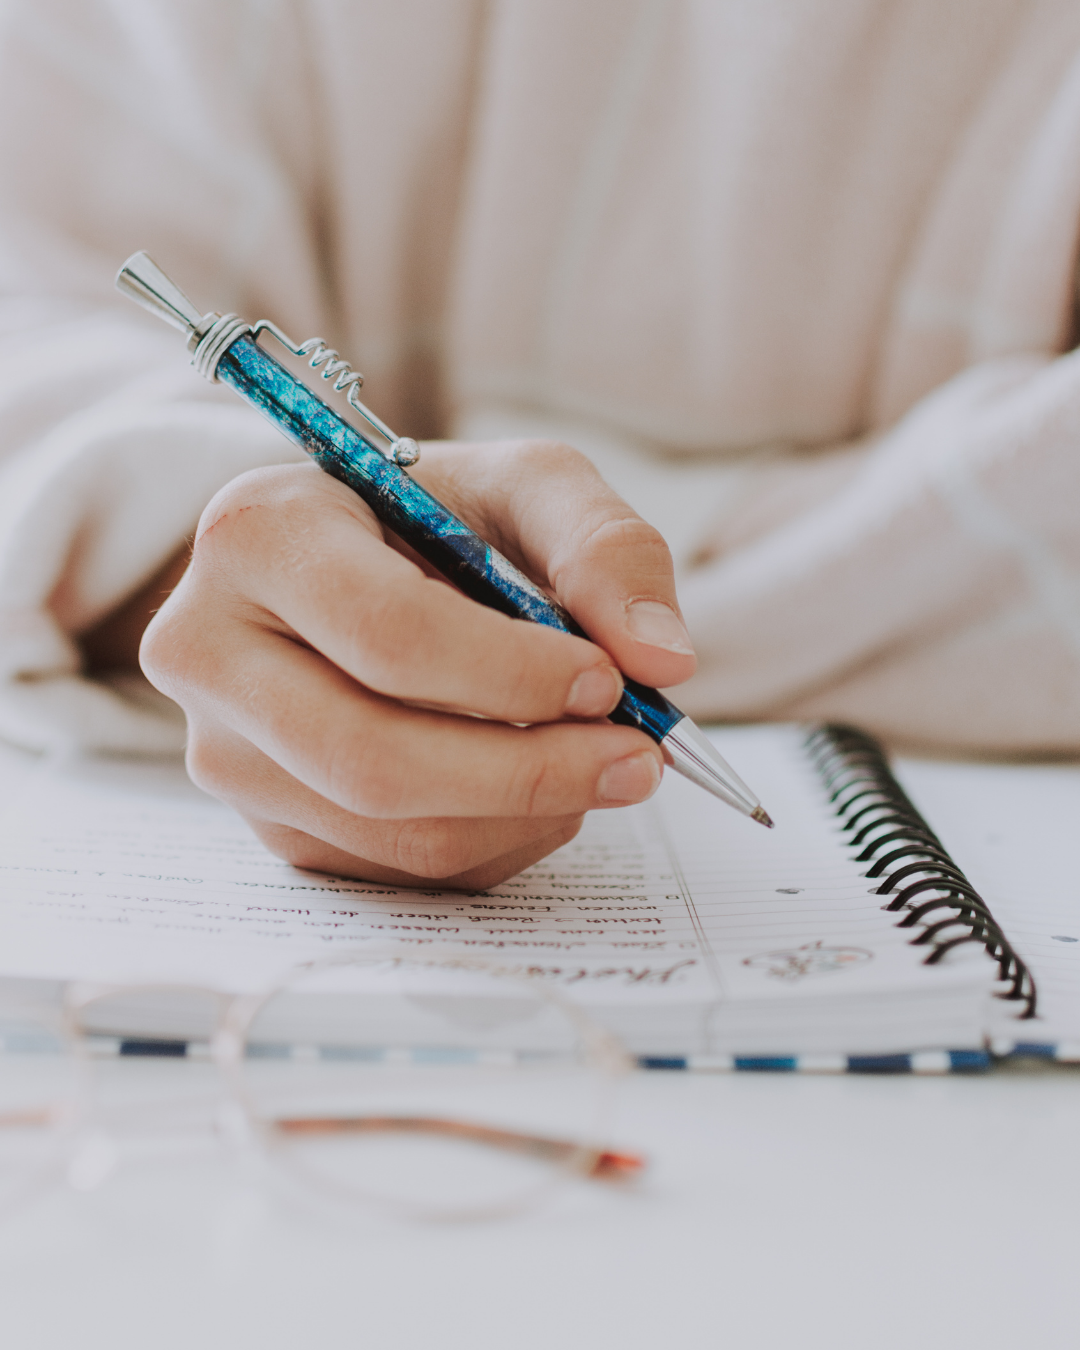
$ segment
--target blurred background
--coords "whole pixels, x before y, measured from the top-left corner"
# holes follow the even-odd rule
[[[51,718],[100,719],[100,741],[152,738],[152,705],[118,684],[108,705],[73,686],[68,651],[173,553],[214,491],[235,474],[293,453],[179,364],[170,336],[111,292],[112,274],[125,255],[145,247],[204,307],[273,319],[299,339],[321,333],[366,374],[369,401],[402,435],[557,438],[580,448],[672,544],[701,669],[679,700],[698,719],[844,717],[901,744],[979,752],[1064,753],[1080,747],[1080,544],[1076,528],[1080,371],[1073,347],[1080,190],[1080,8],[1067,0],[278,0],[12,0],[0,19],[0,623],[0,732],[28,744]]]

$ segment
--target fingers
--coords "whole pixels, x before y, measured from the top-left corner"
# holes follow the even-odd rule
[[[415,475],[536,580],[549,586],[596,643],[608,651],[625,675],[664,688],[689,678],[695,670],[695,657],[678,608],[671,557],[662,536],[635,513],[606,485],[586,458],[567,447],[532,441],[485,447],[450,445],[431,446]]]
[[[381,527],[359,497],[311,467],[292,466],[246,475],[221,493],[204,516],[191,567],[143,639],[143,669],[189,714],[191,776],[244,813],[271,848],[297,864],[400,884],[491,886],[572,838],[586,810],[644,800],[660,784],[662,754],[642,732],[604,722],[568,723],[565,717],[600,718],[616,704],[622,686],[611,659],[636,678],[662,686],[686,677],[694,668],[675,602],[670,560],[662,539],[612,494],[585,461],[564,448],[508,447],[494,453],[435,447],[430,486],[493,543],[557,593],[600,644],[499,615],[468,600],[387,545]]]
[[[250,817],[245,818],[269,850],[294,866],[361,879],[391,886],[426,887],[436,881],[440,889],[485,890],[515,875],[571,840],[580,829],[580,821],[561,827],[552,833],[500,856],[449,875],[415,874],[348,853],[322,840],[287,826]]]
[[[352,813],[378,819],[421,817],[561,817],[646,799],[659,785],[663,761],[658,747],[639,731],[606,723],[565,723],[520,727],[407,707],[363,688],[315,651],[259,626],[230,622],[215,631],[201,613],[203,639],[198,668],[178,677],[176,662],[164,659],[161,651],[193,592],[184,582],[144,643],[144,661],[157,686],[183,704],[195,721],[204,716],[236,731],[303,784]]]
[[[441,884],[481,888],[496,882],[477,878],[498,876],[501,880],[570,840],[580,828],[582,816],[514,820],[502,818],[373,820],[354,815],[293,779],[278,765],[237,734],[216,723],[192,719],[187,760],[189,774],[197,785],[240,811],[268,846],[294,865],[404,885]]]
[[[351,491],[316,470],[288,469],[245,476],[220,498],[212,526],[200,532],[195,562],[211,554],[208,570],[226,576],[231,590],[265,612],[266,623],[298,636],[367,688],[397,698],[461,709],[509,722],[549,721],[568,716],[599,718],[613,710],[622,692],[622,679],[605,652],[583,639],[510,618],[472,602],[386,546],[366,507]],[[243,506],[234,510],[230,494]]]

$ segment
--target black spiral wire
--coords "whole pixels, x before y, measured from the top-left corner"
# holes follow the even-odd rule
[[[845,725],[827,724],[809,731],[806,748],[820,774],[857,862],[871,864],[865,876],[882,879],[874,893],[892,897],[885,909],[906,912],[897,927],[922,929],[911,943],[931,947],[924,964],[937,964],[953,949],[970,942],[980,943],[997,963],[999,980],[1009,986],[996,996],[1025,1003],[1023,1018],[1035,1016],[1037,993],[1032,977],[981,898],[896,780],[880,745],[866,733]]]

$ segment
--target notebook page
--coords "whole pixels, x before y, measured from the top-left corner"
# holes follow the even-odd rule
[[[1004,1050],[1009,1042],[1054,1044],[1080,1059],[1080,885],[1077,880],[1075,843],[1080,815],[1080,765],[1003,765],[904,760],[897,767],[897,776],[981,895],[1033,975],[1038,989],[1038,1017],[1018,1022],[1011,1004],[996,1003],[994,1032]]]
[[[721,748],[748,774],[780,824],[769,832],[670,774],[655,801],[629,810],[592,813],[577,841],[511,880],[484,893],[402,890],[300,871],[272,857],[234,814],[191,786],[179,765],[85,760],[40,773],[0,825],[0,868],[5,898],[0,910],[0,974],[36,977],[209,984],[232,990],[256,989],[292,965],[348,947],[395,940],[430,950],[461,947],[546,974],[585,1002],[631,1009],[624,1026],[644,1052],[688,1047],[651,1039],[661,1007],[710,1010],[719,997],[750,1010],[741,1023],[725,1015],[720,1041],[732,1027],[746,1050],[913,1048],[942,1042],[912,1024],[911,993],[923,991],[925,1016],[936,1025],[943,1014],[934,1000],[986,982],[986,971],[969,955],[929,971],[838,843],[834,823],[793,728],[722,732]],[[971,1043],[976,1032],[967,998],[964,1026],[949,1022],[949,1048]],[[862,1040],[837,1043],[837,1025],[855,1019]],[[662,1035],[691,1035],[686,1017]],[[793,1019],[810,1039],[792,1044]],[[819,1013],[795,1010],[809,1002]]]
[[[678,990],[682,997],[712,998],[715,992],[682,898],[674,889],[666,848],[648,809],[593,814],[579,839],[535,867],[484,894],[398,889],[297,870],[270,855],[234,813],[192,787],[179,764],[84,760],[46,769],[21,785],[20,799],[0,818],[0,869],[4,898],[0,911],[0,971],[5,975],[121,981],[189,981],[238,990],[256,989],[292,965],[359,943],[396,941],[428,948],[447,945],[537,964],[567,984],[633,989],[636,998]]]
[[[987,998],[993,966],[979,946],[963,947],[932,968],[924,964],[927,948],[911,946],[912,929],[901,929],[865,871],[869,864],[854,862],[810,760],[802,752],[803,731],[797,727],[728,728],[714,737],[731,762],[753,768],[753,784],[778,826],[770,832],[734,812],[724,810],[683,780],[670,781],[656,803],[671,844],[671,859],[706,956],[721,985],[727,1008],[714,1020],[713,1041],[720,1047],[765,1053],[797,1019],[802,1051],[825,1050],[842,1033],[846,1050],[857,1053],[939,1046],[957,1049],[981,1043],[983,1008],[977,1024],[969,1019],[974,1003],[955,1016],[944,1007],[959,989],[980,989]],[[829,1009],[834,999],[845,1007]]]

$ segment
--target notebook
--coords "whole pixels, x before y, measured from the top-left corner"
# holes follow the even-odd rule
[[[1080,1058],[1080,966],[1059,943],[1047,955],[1012,940],[1025,927],[1014,913],[1006,926],[956,864],[870,738],[851,728],[775,726],[716,730],[717,747],[750,778],[778,825],[767,832],[673,774],[649,803],[590,815],[578,839],[513,879],[483,892],[397,889],[295,869],[271,856],[233,813],[192,787],[179,765],[101,759],[42,766],[5,803],[0,820],[0,976],[25,980],[194,983],[238,991],[256,990],[292,965],[335,952],[393,941],[417,950],[480,953],[508,968],[554,982],[615,1032],[644,1065],[655,1067],[937,1071],[985,1066],[989,1055],[1026,1047],[1060,1058]],[[130,1034],[182,1037],[185,1029],[131,1026]]]

